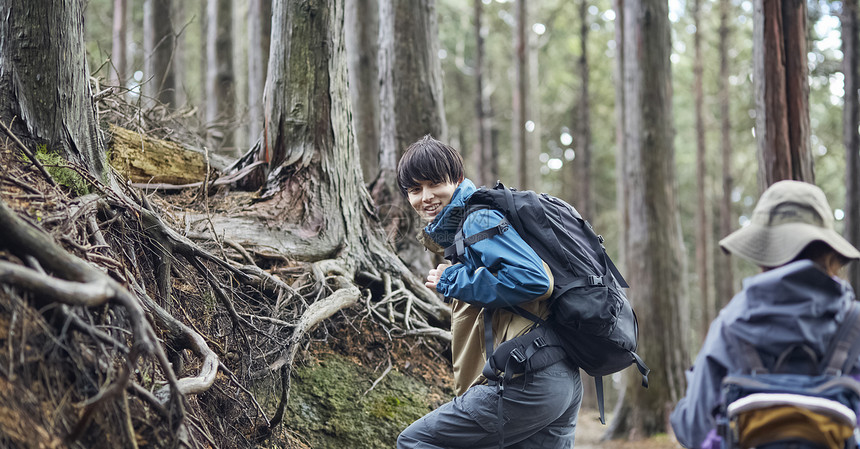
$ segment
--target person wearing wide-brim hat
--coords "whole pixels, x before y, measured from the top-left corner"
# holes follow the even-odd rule
[[[822,190],[811,184],[795,181],[780,181],[769,187],[762,195],[754,210],[749,224],[722,239],[719,244],[724,251],[752,262],[762,268],[763,272],[744,280],[742,291],[736,295],[711,324],[705,341],[692,368],[687,373],[687,391],[671,415],[671,423],[679,442],[687,448],[720,447],[715,431],[716,423],[713,411],[720,403],[720,385],[725,375],[743,372],[743,357],[733,353],[729,340],[750,344],[760,353],[763,360],[773,360],[787,349],[795,345],[806,345],[820,358],[824,355],[837,328],[855,296],[850,284],[838,277],[839,271],[845,264],[860,258],[860,251],[835,231],[833,213]],[[853,371],[860,374],[860,359]]]
[[[774,184],[764,192],[754,210],[749,224],[734,232],[720,241],[720,246],[726,251],[750,261],[761,267],[771,268],[783,265],[796,259],[811,243],[818,242],[827,246],[829,250],[842,258],[843,265],[849,261],[860,258],[860,252],[850,243],[835,231],[833,225],[833,214],[823,191],[814,185],[797,181],[781,181]]]

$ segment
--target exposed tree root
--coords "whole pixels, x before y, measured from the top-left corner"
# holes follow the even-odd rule
[[[225,441],[242,440],[246,447],[271,436],[284,421],[293,365],[309,335],[326,336],[324,322],[339,313],[357,315],[356,304],[367,308],[357,313],[374,320],[392,337],[428,338],[445,344],[451,338],[446,329],[451,310],[397,259],[389,261],[386,245],[364,249],[372,260],[349,264],[338,258],[298,263],[258,252],[246,242],[190,232],[159,208],[160,202],[121,185],[105,186],[82,170],[76,170],[96,193],[71,199],[60,195],[61,189],[32,188],[34,172],[7,172],[0,177],[0,307],[17,310],[5,300],[38,308],[46,323],[46,335],[52,345],[71,355],[79,384],[69,394],[75,398],[65,432],[66,441],[84,445],[94,426],[113,425],[123,437],[122,447],[135,447],[143,432],[154,447],[226,447]],[[229,435],[225,427],[210,426],[198,417],[219,412],[211,397],[233,404],[232,418],[242,421],[240,435]],[[20,340],[20,356],[0,353],[0,374],[10,380],[27,364],[23,349],[28,335],[9,331],[8,342]],[[279,400],[271,418],[254,395],[273,379],[280,388]],[[161,421],[172,431],[159,435],[156,425],[131,418],[145,415]],[[23,326],[14,311],[8,329]]]

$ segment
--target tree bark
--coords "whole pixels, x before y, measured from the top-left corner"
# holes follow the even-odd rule
[[[476,87],[476,96],[475,103],[477,123],[478,145],[474,155],[474,165],[479,171],[476,177],[476,185],[493,185],[498,176],[493,157],[492,140],[492,128],[489,101],[489,88],[485,86],[487,69],[487,64],[485,60],[485,48],[482,0],[473,0],[475,42],[476,46],[475,53],[474,72]]]
[[[575,206],[582,215],[590,220],[594,220],[594,214],[591,187],[591,138],[590,115],[589,80],[589,67],[587,50],[588,36],[590,25],[587,20],[588,14],[587,10],[589,1],[580,0],[579,4],[580,24],[580,56],[578,62],[578,68],[580,76],[580,96],[578,108],[578,117],[574,129],[577,129],[577,150],[574,165],[578,168],[577,172],[577,201]]]
[[[516,187],[523,190],[533,188],[533,180],[530,175],[533,163],[528,156],[528,141],[525,126],[528,115],[527,107],[528,103],[528,41],[526,33],[527,9],[525,0],[516,0],[514,4],[515,29],[514,40],[514,83],[512,103],[513,109],[512,135],[514,170],[516,174]]]
[[[259,254],[289,254],[297,260],[312,261],[339,259],[350,274],[360,269],[372,273],[388,270],[404,276],[408,272],[386,242],[362,177],[351,126],[344,33],[344,15],[343,0],[317,0],[299,3],[286,0],[278,0],[273,3],[273,26],[267,78],[264,94],[265,114],[262,144],[248,155],[267,162],[268,170],[261,201],[229,217],[211,216],[213,226],[219,234]],[[440,310],[445,307],[428,289],[415,292]]]
[[[249,135],[251,139],[256,139],[262,134],[263,112],[263,90],[265,83],[268,60],[271,29],[272,5],[272,0],[251,0],[248,18],[248,83]]]
[[[722,185],[719,212],[719,234],[720,238],[727,236],[732,231],[733,217],[731,198],[733,183],[731,161],[732,154],[729,79],[729,66],[728,51],[730,35],[729,22],[730,0],[720,0],[719,54],[720,58],[719,81],[719,91],[721,130],[721,168],[722,172],[721,181]],[[715,256],[715,312],[728,303],[734,292],[732,259],[718,248],[713,249]]]
[[[442,95],[442,75],[438,54],[439,50],[435,0],[421,0],[418,4],[388,0],[380,0],[380,17],[379,60],[381,111],[380,171],[389,176],[395,172],[397,160],[407,146],[426,134],[430,134],[436,139],[444,141],[448,140]]]
[[[144,0],[144,51],[145,55],[144,94],[153,99],[172,108],[177,107],[177,91],[178,84],[176,69],[173,63],[176,47],[172,15],[173,0]]]
[[[809,92],[806,43],[807,6],[804,0],[756,0],[754,14],[754,77],[756,96],[756,135],[758,146],[759,168],[759,184],[762,191],[775,182],[786,179],[815,182],[809,141],[810,133],[808,96]]]
[[[626,133],[628,200],[627,205],[630,215],[628,250],[626,261],[627,278],[631,286],[629,294],[639,318],[639,353],[652,369],[648,389],[641,388],[636,370],[628,370],[625,399],[612,425],[612,436],[637,439],[668,430],[668,414],[684,390],[683,372],[688,364],[688,357],[680,342],[686,341],[688,323],[684,292],[683,242],[680,229],[674,157],[670,53],[671,49],[667,2],[659,0],[625,0],[624,8],[625,129]]]
[[[362,172],[365,182],[375,180],[379,172],[380,114],[378,51],[379,21],[379,0],[346,0],[346,43],[349,68],[350,94],[353,110],[353,128],[356,134],[356,142],[361,155]]]
[[[860,99],[858,99],[858,90],[860,83],[858,68],[858,58],[860,54],[858,50],[858,0],[845,0],[842,4],[842,41],[844,88],[843,129],[843,138],[846,154],[846,189],[844,231],[846,239],[856,246],[860,246],[860,135],[857,130],[860,125]],[[848,279],[855,289],[860,288],[860,263],[854,262],[847,267]]]
[[[380,91],[380,152],[379,175],[371,185],[373,198],[379,208],[379,214],[386,226],[390,237],[397,245],[398,254],[410,263],[415,273],[424,273],[432,263],[429,255],[413,236],[420,226],[413,211],[401,194],[396,184],[396,164],[405,147],[427,134],[446,142],[448,138],[443,104],[441,66],[438,56],[439,49],[435,0],[423,0],[412,2],[380,0],[379,61]]]
[[[123,86],[127,79],[127,70],[128,66],[127,59],[127,23],[128,11],[127,4],[128,0],[113,0],[113,7],[112,47],[111,58],[111,67],[109,80],[112,85]]]
[[[697,201],[695,214],[696,228],[696,247],[695,251],[696,263],[696,269],[699,291],[699,299],[702,323],[702,328],[706,328],[715,315],[715,311],[710,294],[711,289],[710,272],[710,252],[709,243],[712,238],[712,231],[709,211],[711,203],[706,196],[708,177],[706,166],[707,162],[706,136],[704,116],[703,62],[701,45],[702,35],[701,0],[693,0],[693,18],[696,30],[694,37],[694,81],[696,150],[696,181]]]
[[[235,76],[233,64],[232,15],[232,2],[228,0],[207,0],[207,13],[208,23],[206,39],[206,119],[208,123],[210,144],[215,148],[227,153],[235,153],[233,129],[234,125],[236,99]]]
[[[625,180],[627,159],[626,146],[626,130],[625,79],[624,65],[625,57],[624,47],[625,37],[625,0],[614,0],[613,5],[616,16],[614,23],[615,29],[616,56],[614,70],[616,128],[615,129],[616,153],[615,157],[616,201],[619,234],[618,243],[618,260],[620,264],[620,268],[624,269],[626,259],[629,223],[629,214],[627,208],[628,184]]]
[[[102,137],[94,111],[83,37],[83,6],[80,0],[33,2],[26,0],[3,0],[0,6],[0,52],[0,98],[5,99],[0,106],[0,120],[7,124],[11,123],[13,131],[20,136],[32,137],[38,144],[46,145],[48,151],[59,153],[67,160],[86,168],[98,179],[105,181],[109,176]]]

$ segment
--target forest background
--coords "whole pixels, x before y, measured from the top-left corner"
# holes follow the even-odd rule
[[[582,210],[578,181],[585,151],[589,153],[590,222],[611,242],[617,241],[619,219],[616,204],[616,72],[615,12],[612,0],[578,2],[549,0],[530,4],[527,18],[528,114],[524,123],[533,181],[526,188],[559,196]],[[692,307],[691,341],[699,341],[702,299],[695,269],[697,183],[700,179],[696,169],[697,135],[695,107],[695,39],[701,39],[704,101],[705,188],[707,203],[715,206],[708,216],[719,217],[718,203],[723,195],[719,98],[719,1],[669,0],[668,7],[671,28],[672,100],[679,208],[690,284],[687,297]],[[217,34],[229,49],[231,73],[217,75],[207,63],[206,25],[212,14],[212,2],[198,1],[171,5],[169,20],[177,37],[173,51],[177,86],[175,105],[193,114],[202,136],[209,130],[210,144],[223,154],[236,158],[254,145],[260,127],[252,95],[261,93],[260,81],[248,77],[251,2],[226,2],[229,20]],[[842,133],[843,84],[840,17],[842,1],[810,0],[808,4],[808,45],[810,137],[816,184],[825,191],[835,212],[836,231],[843,232],[845,199],[845,150]],[[755,134],[756,111],[753,78],[753,0],[729,0],[728,80],[732,178],[731,211],[733,227],[746,225],[760,191]],[[439,0],[435,5],[438,23],[438,57],[441,63],[447,141],[464,154],[467,173],[488,185],[495,181],[481,179],[474,154],[481,145],[475,103],[476,40],[473,2]],[[513,116],[515,11],[513,1],[483,0],[481,33],[484,41],[484,95],[490,98],[492,143],[497,169],[496,178],[517,186],[522,165],[514,164]],[[86,8],[86,38],[89,63],[94,75],[107,80],[117,72],[111,61],[114,1],[88,0]],[[133,93],[145,90],[144,11],[141,4],[128,0],[126,87]],[[212,113],[219,98],[206,93],[212,76],[229,77],[234,104],[226,112]],[[588,102],[583,104],[582,84],[583,25],[587,27],[586,43]],[[717,218],[710,219],[709,246],[714,258],[723,257],[715,242],[720,238]],[[753,265],[732,260],[736,283],[757,270]],[[362,157],[365,182],[372,182],[379,169]],[[589,108],[588,143],[582,125],[583,108]],[[377,2],[357,2],[367,16]],[[226,145],[211,134],[233,133]],[[617,246],[610,243],[606,249],[618,259]],[[693,8],[699,3],[698,29]]]
[[[400,270],[403,262],[386,260],[388,244],[396,246],[404,262],[418,274],[430,263],[410,242],[415,223],[391,186],[390,166],[406,143],[430,132],[463,152],[469,176],[486,185],[500,178],[507,184],[554,194],[574,204],[606,238],[608,251],[635,283],[630,298],[641,315],[645,358],[654,370],[651,390],[641,394],[634,377],[614,376],[612,398],[621,397],[609,435],[635,439],[667,431],[666,415],[683,390],[682,370],[691,362],[711,318],[756,268],[720,253],[716,243],[727,231],[747,224],[770,164],[756,121],[773,112],[757,103],[756,78],[770,69],[757,64],[755,24],[769,3],[802,10],[803,78],[809,82],[806,142],[796,147],[815,169],[793,177],[816,183],[829,195],[838,232],[854,229],[845,223],[853,194],[849,146],[857,144],[856,114],[846,134],[846,97],[856,108],[857,98],[846,93],[841,29],[845,4],[856,9],[856,2],[741,0],[642,1],[415,1],[277,2],[92,0],[82,4],[84,42],[99,119],[194,149],[215,152],[237,168],[253,168],[253,157],[268,149],[264,124],[278,108],[289,109],[269,86],[285,79],[271,56],[307,57],[306,69],[330,72],[332,83],[324,95],[308,97],[309,103],[331,96],[330,120],[337,144],[310,138],[319,148],[266,159],[272,167],[313,166],[328,149],[357,148],[361,157],[336,155],[361,166],[356,179],[348,169],[321,169],[332,178],[364,180],[376,206],[365,203],[363,189],[344,191],[358,202],[336,203],[337,208],[374,210],[370,219],[346,217],[348,247],[357,248],[354,233],[385,225],[389,244],[363,237],[370,255],[360,253],[335,268],[305,246],[275,255],[251,248],[219,249],[226,261],[172,241],[209,287],[166,287],[163,271],[130,290],[146,298],[145,289],[181,321],[222,333],[202,332],[220,360],[220,395],[184,391],[165,365],[135,371],[134,382],[162,395],[164,383],[200,400],[189,408],[196,419],[227,401],[222,382],[239,388],[254,406],[241,406],[246,419],[232,431],[192,420],[190,447],[206,441],[239,446],[267,439],[282,416],[292,375],[296,398],[312,374],[282,370],[280,404],[275,381],[261,387],[259,372],[289,368],[301,347],[335,347],[367,365],[384,366],[386,359],[360,353],[368,342],[344,337],[332,345],[328,337],[364,327],[352,319],[364,313],[382,323],[379,345],[389,349],[392,334],[412,351],[418,346],[445,360],[445,313]],[[243,332],[265,334],[247,322],[251,296],[271,297],[272,292],[260,287],[233,306],[220,295],[243,271],[276,284],[275,297],[304,297],[290,324],[274,315],[264,318],[287,337],[271,338],[289,350],[273,350]],[[660,91],[658,144],[637,154],[624,149],[643,134],[631,132],[636,114],[618,100],[631,92],[626,80],[656,74],[656,83],[643,88]],[[223,191],[185,189],[186,194],[148,195],[165,217],[218,209],[208,218],[213,229],[230,230],[230,207],[211,201],[228,197]],[[307,428],[295,426],[307,401],[287,411],[285,444],[352,445],[361,430],[313,415]],[[230,201],[264,205],[278,191],[313,199],[324,175],[273,169],[264,174],[266,188]],[[397,429],[444,397],[444,388],[431,402],[415,406],[415,397],[395,387],[372,401],[372,416],[390,421],[379,441],[390,441]],[[78,446],[99,400],[86,401],[85,393],[62,421],[56,434]],[[354,311],[311,331],[322,319],[304,322],[328,290],[330,298],[352,297],[335,309]],[[642,16],[654,19],[637,25],[656,50],[646,57],[622,52],[621,39]],[[219,311],[202,323],[171,309],[171,295]],[[388,366],[364,394],[408,371],[409,361],[387,359]],[[130,388],[169,423],[177,405],[157,407],[158,397]],[[321,54],[348,67],[351,110],[340,96],[346,89],[346,74],[318,62]],[[128,435],[145,433],[155,447],[172,438],[134,422]],[[212,342],[242,338],[251,348],[247,357]],[[19,304],[6,302],[8,336],[14,336]],[[314,440],[313,433],[350,434],[336,444]],[[109,382],[117,373],[99,365],[96,384]],[[658,197],[656,213],[628,207]],[[211,274],[184,251],[228,272]],[[412,322],[410,306],[424,303],[426,316]],[[127,116],[105,108],[118,103],[139,112]],[[422,362],[425,380],[446,371]],[[343,376],[336,362],[322,362],[330,376]],[[359,304],[349,283],[359,285],[368,310]],[[290,135],[298,140],[322,133],[315,128]],[[46,333],[65,343],[65,325]],[[413,65],[389,66],[391,53]],[[349,127],[337,121],[342,111],[351,111]],[[286,92],[302,88],[293,72]],[[227,316],[234,321],[232,331],[216,323]],[[258,268],[231,268],[238,258]],[[89,317],[109,329],[113,318]],[[657,179],[657,185],[635,184],[641,177]],[[102,228],[116,222],[99,211]],[[375,264],[386,268],[368,275],[365,267]],[[290,211],[269,218],[297,219]],[[411,416],[391,412],[409,405]],[[14,339],[7,338],[10,361]]]

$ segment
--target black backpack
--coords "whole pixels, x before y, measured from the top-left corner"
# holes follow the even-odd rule
[[[505,368],[511,359],[523,365],[528,363],[526,355],[534,344],[560,346],[570,361],[595,378],[601,422],[604,422],[602,376],[614,373],[635,363],[643,377],[642,386],[647,387],[648,368],[637,354],[638,322],[624,291],[628,285],[606,253],[602,239],[571,205],[549,194],[515,190],[498,183],[493,189],[482,188],[473,193],[466,203],[463,219],[476,210],[489,208],[503,212],[506,218],[498,226],[465,238],[462,232],[462,220],[453,245],[445,249],[445,257],[455,263],[472,244],[505,232],[509,224],[551,269],[555,284],[550,300],[550,316],[546,321],[517,306],[506,309],[539,323],[540,337],[535,341],[535,331],[501,344],[494,353],[489,308],[485,313],[485,333],[487,337],[488,366]],[[527,344],[517,340],[529,339]],[[485,369],[485,375],[492,373]]]

